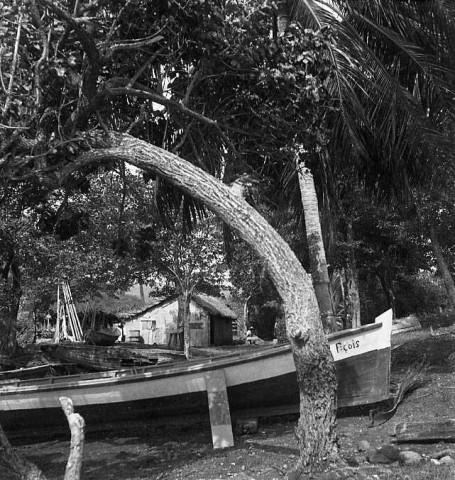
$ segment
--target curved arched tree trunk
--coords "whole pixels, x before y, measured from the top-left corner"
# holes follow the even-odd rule
[[[264,261],[270,276],[283,302],[287,332],[293,352],[300,392],[300,418],[297,429],[300,452],[300,461],[298,467],[310,467],[337,454],[336,431],[336,381],[334,363],[322,326],[320,315],[310,276],[305,271],[288,245],[256,210],[214,177],[171,153],[125,134],[112,134],[109,140],[100,137],[101,145],[112,147],[85,152],[71,168],[88,163],[104,161],[124,161],[143,170],[155,172],[191,196],[201,201],[240,235]],[[94,147],[97,139],[92,139]]]

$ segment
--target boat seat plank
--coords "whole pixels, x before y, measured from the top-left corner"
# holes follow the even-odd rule
[[[205,375],[205,380],[208,399],[209,410],[213,445],[214,449],[230,447],[234,446],[232,426],[228,398],[224,370],[208,371]]]

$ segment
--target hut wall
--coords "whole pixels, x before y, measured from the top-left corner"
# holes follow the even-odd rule
[[[211,340],[211,344],[216,346],[225,345],[229,345],[233,343],[232,319],[224,317],[212,315],[210,318]]]
[[[190,345],[196,347],[208,347],[210,344],[210,320],[208,316],[204,310],[198,305],[192,301],[190,305]]]
[[[127,342],[131,338],[137,337],[137,331],[143,339],[145,343],[150,344],[167,345],[169,340],[169,334],[177,330],[178,301],[174,301],[168,304],[154,308],[126,322],[124,329]],[[191,302],[190,307],[190,328],[191,335],[190,340],[192,346],[201,347],[207,347],[210,343],[210,324],[209,319],[202,308],[198,306],[195,302]]]

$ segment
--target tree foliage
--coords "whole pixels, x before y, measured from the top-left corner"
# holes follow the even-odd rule
[[[167,295],[186,291],[191,294],[197,291],[215,295],[219,295],[221,290],[229,286],[229,279],[225,258],[222,235],[219,222],[212,216],[201,219],[189,232],[183,229],[181,212],[177,212],[173,228],[155,230],[154,236],[149,236],[142,245],[148,252],[147,258],[143,260],[141,267],[144,277],[151,287],[155,295]]]
[[[2,111],[2,155],[1,174],[6,184],[23,191],[44,234],[52,234],[74,245],[73,259],[88,249],[87,226],[96,223],[98,205],[88,209],[77,199],[100,185],[90,185],[87,176],[99,167],[93,164],[68,175],[73,159],[86,150],[91,129],[125,131],[176,153],[228,182],[245,172],[261,177],[260,202],[266,201],[269,209],[283,202],[281,193],[291,191],[294,168],[290,154],[294,140],[304,143],[311,149],[319,142],[325,112],[318,107],[328,100],[324,80],[332,73],[326,54],[331,32],[304,31],[297,25],[291,25],[284,37],[278,38],[276,28],[277,8],[267,1],[246,2],[164,2],[157,6],[145,1],[109,2],[53,2],[45,0],[2,2],[1,29],[5,33],[2,54],[3,83],[8,86]],[[182,193],[154,176],[153,208],[146,212],[158,226],[172,224],[172,213],[181,206]],[[144,226],[135,239],[130,239],[127,232],[105,227],[106,244],[113,244],[117,253],[126,253],[140,243],[139,237],[148,235],[151,226]],[[201,214],[201,205],[183,198],[183,227]],[[90,263],[94,268],[98,259],[109,260],[97,250]],[[66,269],[75,269],[76,261]]]
[[[432,1],[426,2],[416,1],[354,2],[348,0],[330,1],[320,0],[296,0],[296,14],[304,25],[311,27],[332,27],[334,41],[330,46],[330,56],[335,70],[334,81],[327,86],[333,97],[338,99],[339,107],[334,117],[329,152],[344,161],[355,158],[355,174],[372,190],[402,200],[410,200],[412,182],[425,181],[437,158],[453,150],[453,145],[444,133],[453,110],[453,50],[455,34],[453,22],[453,5],[449,2]]]

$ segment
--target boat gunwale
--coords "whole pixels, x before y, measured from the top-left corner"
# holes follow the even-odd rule
[[[147,381],[206,372],[216,369],[225,368],[285,354],[292,351],[289,344],[260,347],[255,351],[234,352],[221,356],[191,360],[171,365],[159,365],[121,369],[101,372],[62,376],[39,379],[18,380],[15,384],[8,383],[0,386],[0,397],[44,391],[50,391],[66,389],[75,389],[98,386],[130,383],[138,381]],[[327,336],[328,342],[341,338],[355,336],[372,330],[381,329],[383,323],[379,322],[357,328],[331,334]]]
[[[332,341],[351,336],[355,333],[356,335],[368,332],[374,330],[379,329],[383,327],[383,322],[374,323],[365,325],[357,328],[356,329],[344,330],[338,332],[334,332],[327,335],[328,341]]]
[[[153,366],[124,369],[78,375],[72,375],[30,380],[19,380],[15,385],[7,384],[0,387],[0,397],[8,395],[34,392],[59,390],[65,388],[73,389],[113,384],[128,383],[139,381],[147,381],[206,372],[220,368],[224,368],[284,354],[291,350],[290,344],[277,346],[269,346],[253,352],[244,352],[228,354],[222,357],[213,357],[194,360],[180,364],[172,365]],[[98,375],[93,378],[86,378],[93,375]],[[70,381],[65,382],[66,378]]]

